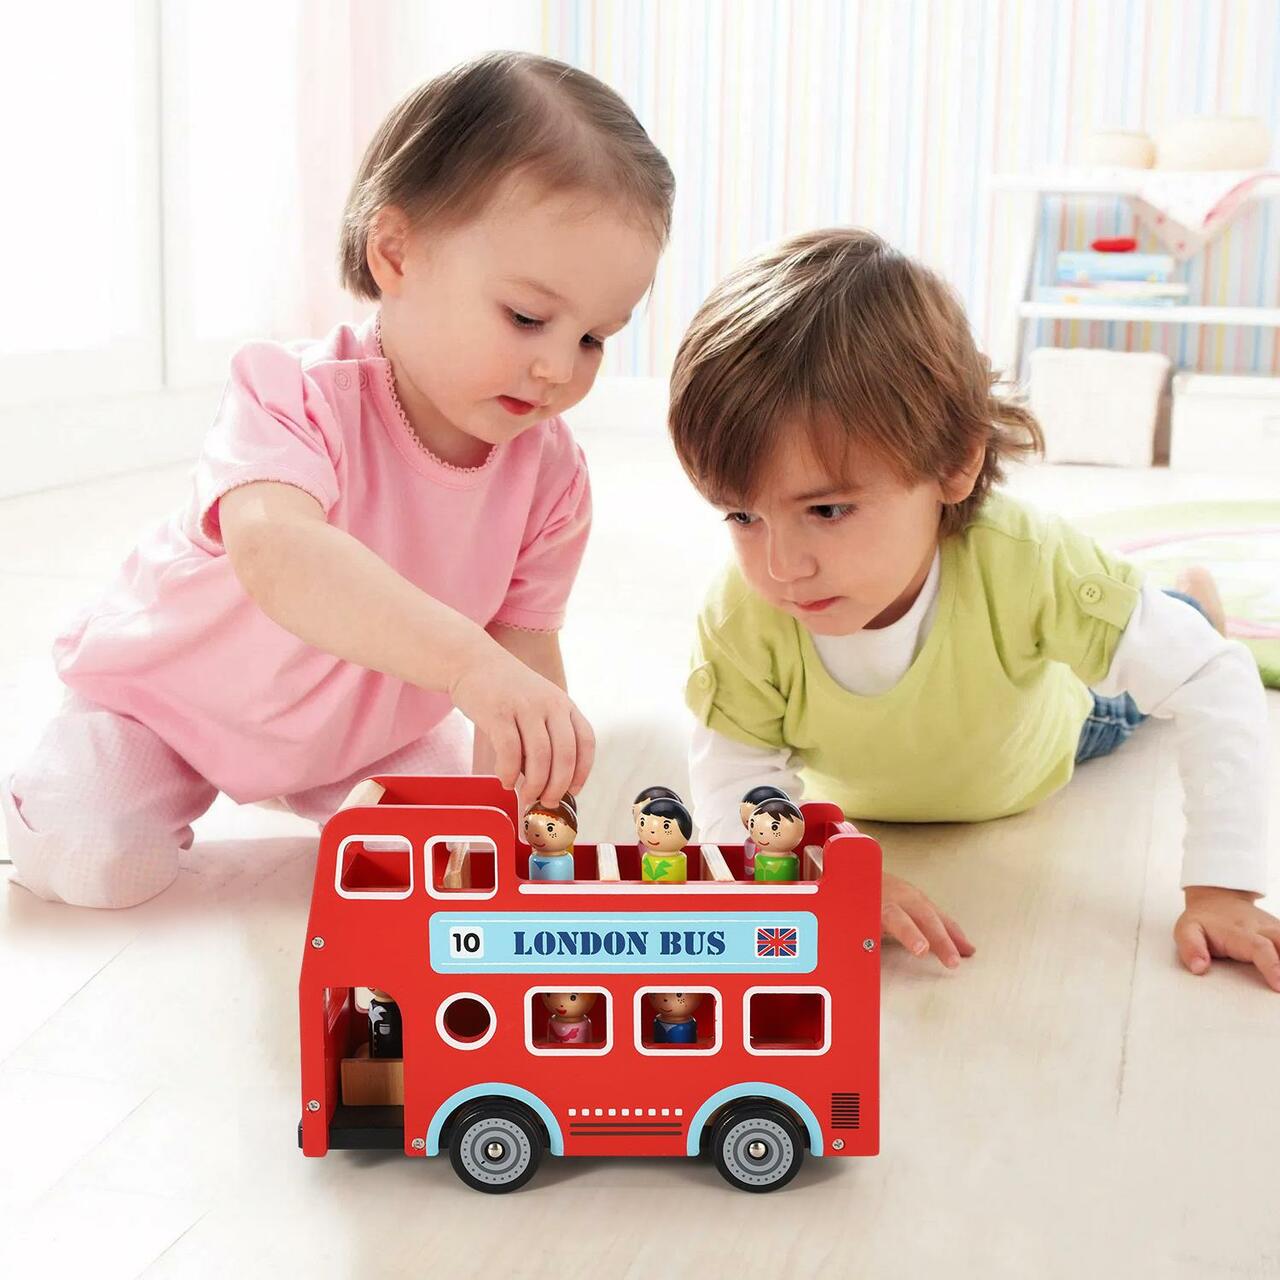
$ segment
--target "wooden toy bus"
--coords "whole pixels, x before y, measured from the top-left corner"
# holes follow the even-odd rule
[[[784,1186],[805,1156],[869,1156],[878,1151],[880,848],[828,803],[806,803],[801,879],[787,884],[744,880],[742,848],[690,844],[685,884],[643,884],[635,845],[576,844],[573,882],[531,882],[515,796],[495,778],[379,776],[360,784],[322,830],[300,981],[302,1115],[298,1143],[309,1157],[337,1148],[392,1148],[414,1158],[447,1152],[461,1180],[486,1193],[511,1191],[531,1179],[544,1153],[570,1156],[709,1155],[731,1185],[759,1193]],[[655,1033],[651,997],[666,992],[699,993],[695,1026],[684,1044],[662,1043]],[[587,1035],[568,1045],[550,1034],[544,992],[594,993]],[[356,994],[372,988],[399,1013],[398,1058],[371,1056],[368,1016]]]

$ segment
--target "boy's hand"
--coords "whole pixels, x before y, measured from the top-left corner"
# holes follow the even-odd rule
[[[898,877],[884,873],[882,889],[882,929],[918,958],[932,952],[942,964],[949,968],[957,967],[961,957],[973,956],[975,949],[956,922],[936,908],[920,890]]]
[[[1254,964],[1272,989],[1280,992],[1280,920],[1253,904],[1257,895],[1246,891],[1204,886],[1192,886],[1185,889],[1186,908],[1174,926],[1174,936],[1180,960],[1194,974],[1201,975],[1210,968],[1211,957],[1231,959]]]
[[[594,734],[566,692],[496,644],[486,644],[475,660],[463,668],[448,690],[453,702],[493,746],[496,774],[507,787],[514,787],[522,775],[521,797],[524,803],[557,804],[567,790],[576,794],[589,775],[594,753]]]

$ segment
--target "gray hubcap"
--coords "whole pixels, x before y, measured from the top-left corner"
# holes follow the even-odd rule
[[[500,1117],[486,1117],[474,1121],[463,1133],[460,1145],[461,1159],[469,1174],[477,1180],[495,1187],[516,1180],[529,1166],[533,1154],[529,1140],[523,1129],[513,1121]]]
[[[791,1167],[795,1156],[794,1146],[788,1133],[772,1120],[761,1118],[748,1118],[732,1126],[722,1140],[722,1155],[725,1166],[739,1181],[755,1186],[767,1186],[783,1177]]]

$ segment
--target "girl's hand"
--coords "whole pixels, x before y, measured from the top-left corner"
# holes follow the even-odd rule
[[[1185,889],[1186,908],[1174,926],[1174,936],[1180,960],[1192,973],[1199,975],[1210,969],[1211,957],[1232,959],[1254,965],[1272,989],[1280,991],[1280,919],[1254,905],[1255,895],[1244,891],[1206,886],[1192,886]]]
[[[901,878],[884,873],[882,889],[882,927],[884,934],[892,936],[914,956],[921,957],[931,952],[948,968],[956,968],[962,956],[966,958],[974,954],[975,949],[956,922],[938,910],[925,894]]]
[[[453,702],[493,746],[495,772],[506,787],[518,787],[523,803],[557,804],[566,792],[578,793],[590,772],[594,754],[594,733],[566,692],[495,643],[487,643],[474,661],[465,665],[448,689]]]

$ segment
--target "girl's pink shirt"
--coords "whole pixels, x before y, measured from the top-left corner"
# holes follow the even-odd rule
[[[240,803],[283,795],[344,778],[424,735],[452,709],[448,695],[424,690],[313,648],[269,619],[242,588],[222,545],[217,503],[231,488],[257,481],[287,482],[314,496],[331,524],[348,532],[427,593],[483,626],[493,622],[545,632],[559,628],[590,529],[590,495],[585,459],[559,418],[533,426],[473,469],[451,467],[421,447],[402,412],[372,318],[358,329],[342,325],[320,343],[249,344],[233,359],[231,379],[196,469],[192,494],[184,508],[144,537],[109,588],[54,641],[59,676],[76,693],[150,727],[209,781]]]

